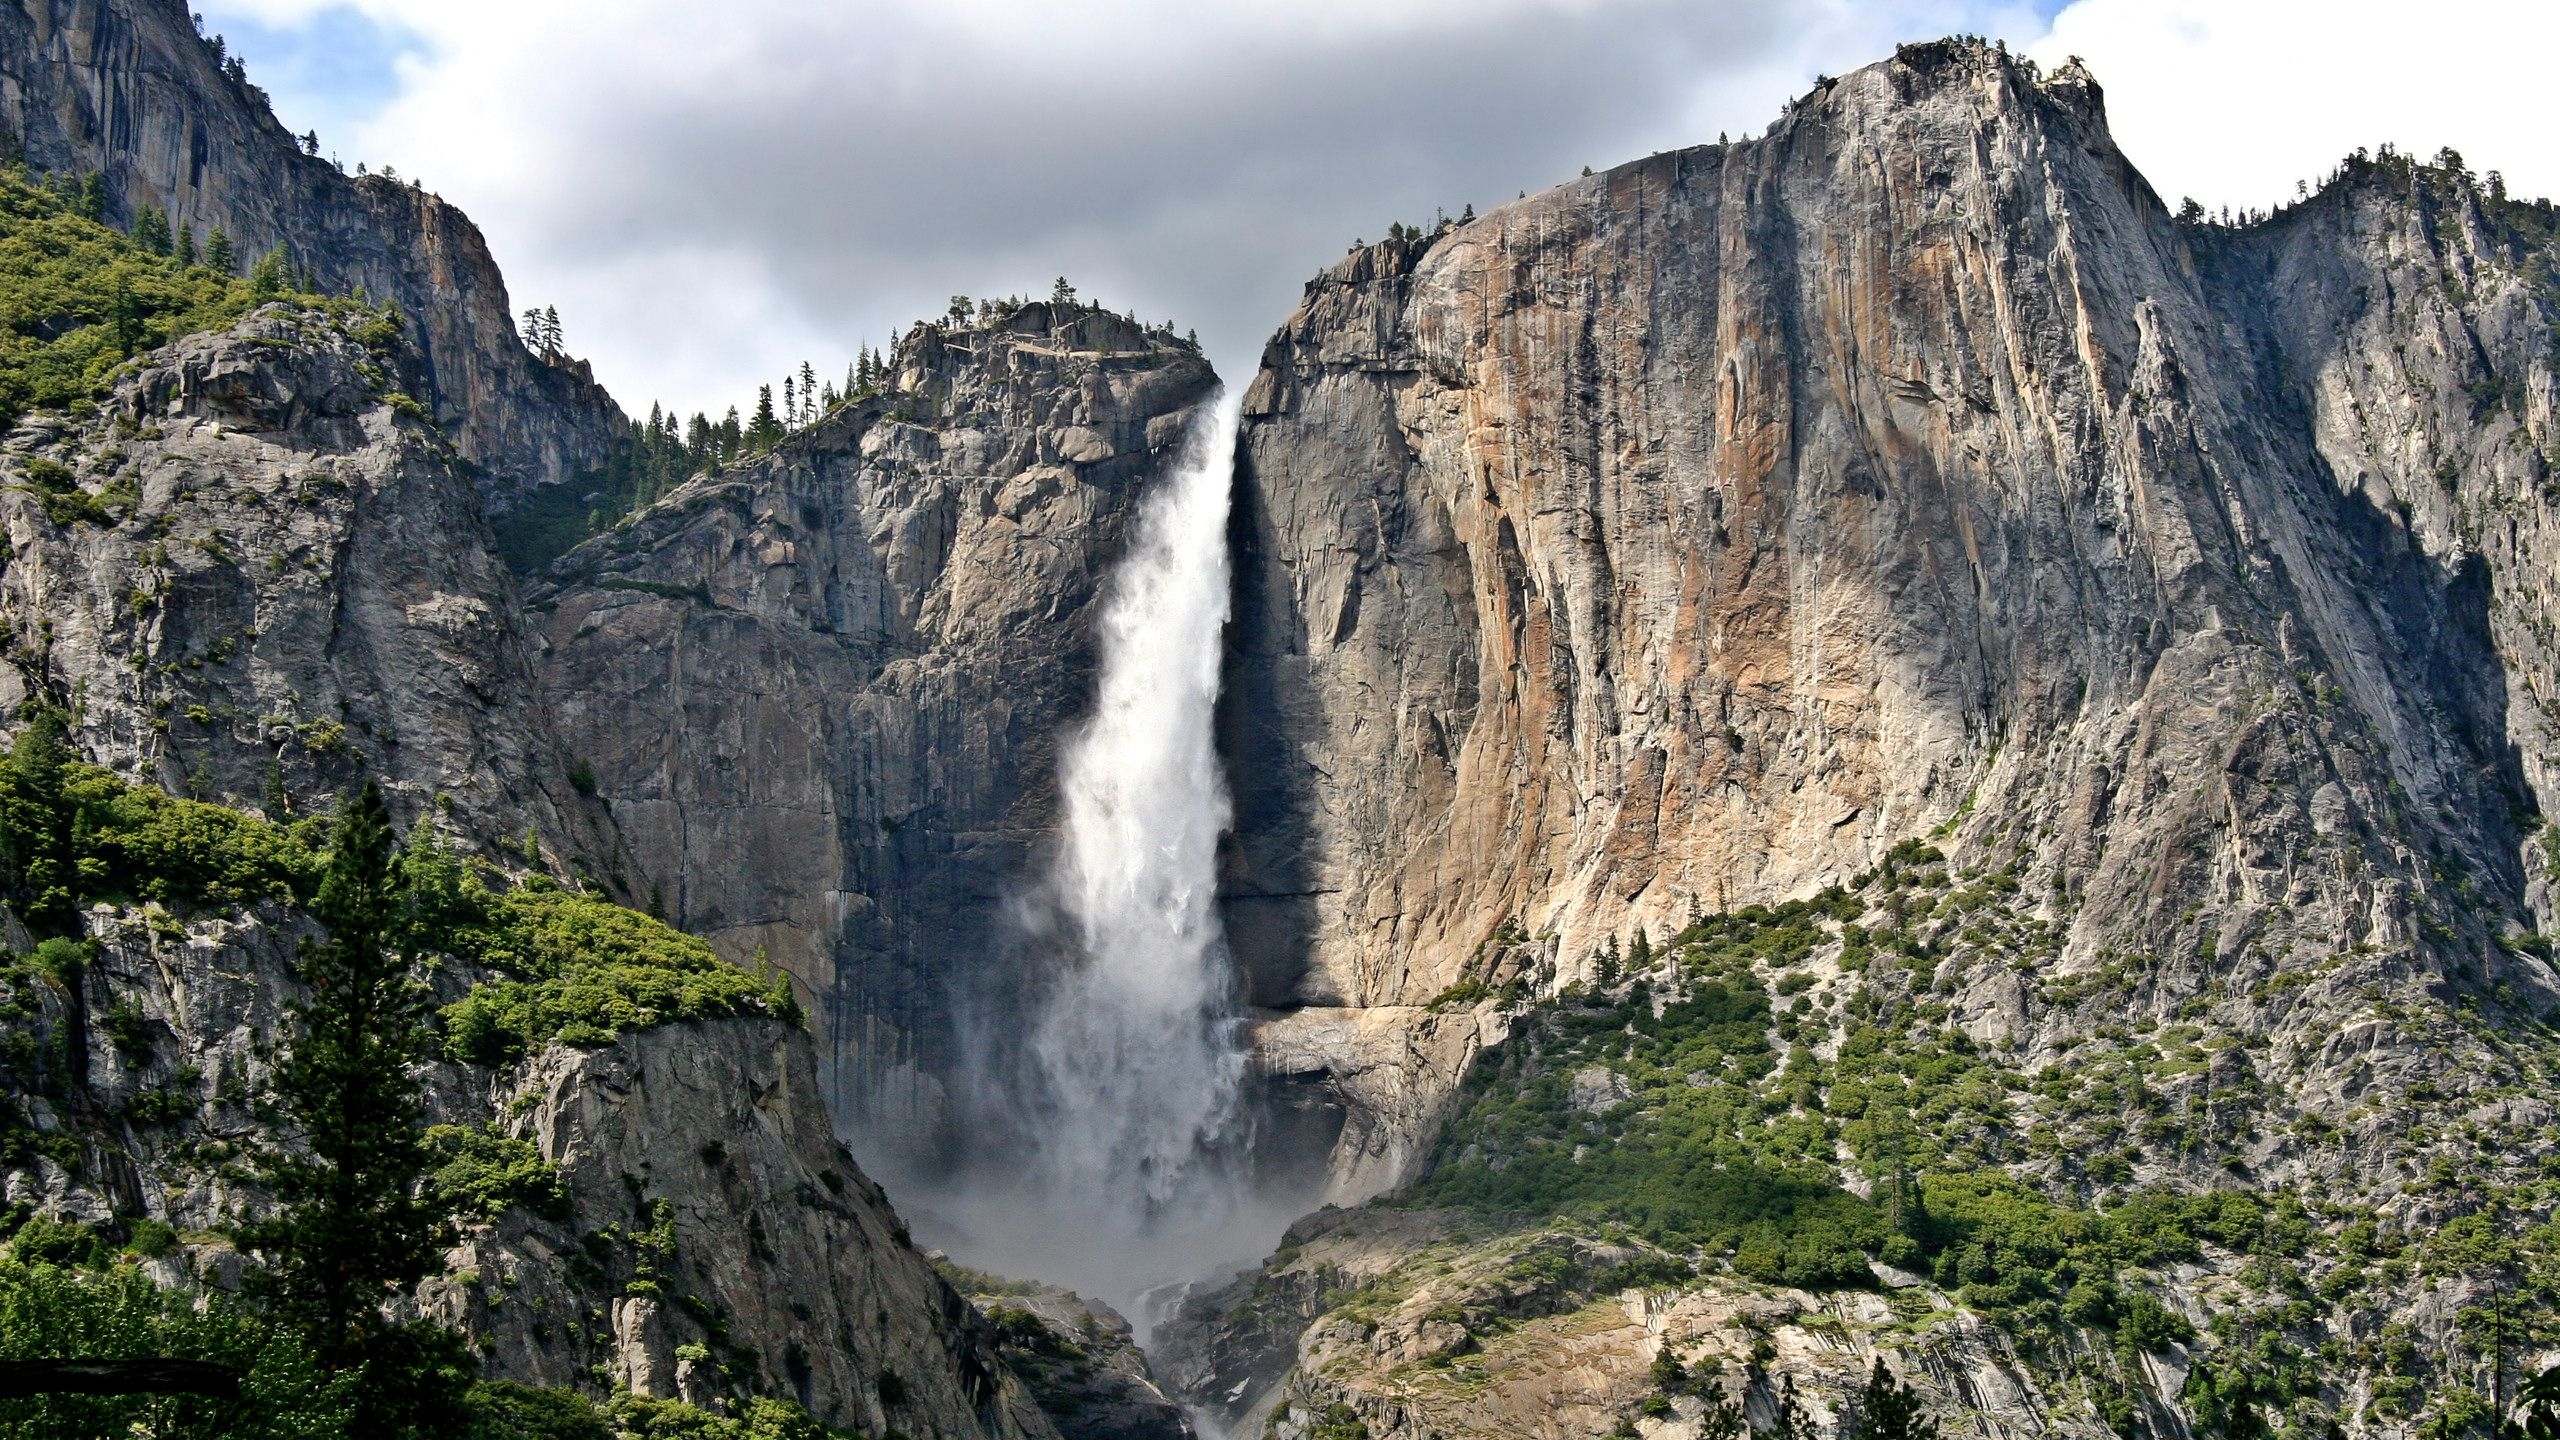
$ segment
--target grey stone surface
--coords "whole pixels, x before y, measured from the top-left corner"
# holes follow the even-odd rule
[[[87,419],[32,415],[0,442],[0,517],[11,549],[0,579],[0,615],[11,637],[0,662],[0,698],[40,694],[75,711],[75,739],[87,758],[179,794],[267,809],[279,780],[288,804],[278,819],[334,808],[336,794],[368,775],[381,781],[404,820],[437,803],[463,837],[505,844],[522,866],[521,837],[536,834],[549,864],[610,875],[617,866],[609,813],[575,791],[539,699],[511,579],[495,558],[479,501],[447,439],[391,399],[421,361],[404,347],[369,348],[353,334],[361,320],[272,305],[223,332],[188,337],[144,359]],[[34,462],[61,464],[91,494],[129,496],[113,522],[53,523],[23,479]]]
[[[895,350],[890,385],[791,436],[771,454],[691,482],[556,563],[533,592],[545,702],[573,753],[590,765],[634,856],[634,883],[680,925],[743,960],[761,951],[797,978],[816,1013],[840,1117],[874,1153],[924,1160],[946,1140],[963,1024],[987,1016],[1000,1041],[1024,988],[1007,970],[1008,903],[1034,881],[1055,808],[1055,750],[1092,705],[1093,605],[1148,482],[1176,452],[1215,379],[1196,349],[1103,312],[1034,304],[1002,321],[962,330],[919,329]]]
[[[279,246],[327,291],[361,290],[403,306],[426,367],[418,394],[451,434],[494,511],[504,511],[525,487],[564,482],[601,463],[626,430],[625,417],[582,362],[537,358],[521,344],[504,282],[475,224],[432,193],[382,176],[349,177],[320,156],[305,155],[253,86],[227,77],[180,0],[33,0],[0,10],[0,118],[15,151],[39,172],[103,175],[111,222],[123,227],[143,208],[163,208],[202,239],[218,227],[232,239],[244,266]]]
[[[1559,186],[1430,237],[1361,249],[1312,282],[1248,391],[1237,482],[1238,603],[1221,734],[1239,800],[1227,912],[1264,1007],[1407,1014],[1480,966],[1478,946],[1509,918],[1557,939],[1561,985],[1613,934],[1668,932],[1690,911],[1809,893],[1871,865],[1894,842],[1934,832],[1964,865],[2008,866],[2066,936],[2058,974],[2092,971],[2111,953],[2158,956],[2134,1020],[2204,998],[2226,1024],[2267,1037],[2305,1108],[2344,1108],[2323,1043],[2362,1006],[2359,985],[2551,988],[2550,967],[2491,939],[2552,920],[2551,858],[2535,835],[2551,803],[2552,367],[2548,221],[2493,205],[2475,180],[2373,167],[2246,231],[2178,224],[2111,141],[2095,81],[1948,41],[1823,84],[1757,141],[1671,152]],[[1464,1066],[1437,1054],[1381,1085],[1382,1037],[1340,1024],[1345,1102],[1384,1092],[1403,1115]],[[1995,986],[1961,999],[1967,1025],[2037,1046],[2064,1038]],[[2263,1007],[2240,998],[2274,972],[2340,956],[2349,974]],[[1375,1189],[1376,1130],[1355,1116],[1336,1173],[1347,1195]],[[2455,1061],[2407,1033],[2375,1061],[2404,1080]],[[2338,1151],[2286,1163],[2352,1168]]]

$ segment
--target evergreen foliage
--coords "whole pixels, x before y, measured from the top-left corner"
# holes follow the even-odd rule
[[[173,797],[151,787],[127,785],[109,772],[71,760],[61,711],[41,707],[0,762],[0,886],[23,922],[39,936],[75,936],[81,910],[102,899],[230,906],[269,900],[291,903],[310,899],[319,880],[320,862],[312,848],[315,826],[280,827],[234,810]]]
[[[129,238],[99,222],[102,195],[62,182],[41,185],[13,166],[0,171],[0,427],[33,410],[64,409],[91,398],[123,362],[184,335],[225,325],[262,301],[288,293],[280,269],[265,290],[229,275],[229,241],[216,235],[222,262],[189,264],[174,256],[165,213],[146,208]]]
[[[1926,1415],[1915,1392],[1891,1375],[1880,1358],[1874,1361],[1868,1380],[1853,1403],[1839,1431],[1839,1440],[1938,1440],[1938,1424]]]
[[[0,1440],[119,1440],[138,1435],[184,1440],[354,1440],[354,1376],[329,1377],[298,1333],[223,1297],[161,1290],[137,1267],[118,1265],[87,1272],[27,1257],[27,1229],[0,1263],[0,1360],[165,1358],[212,1361],[235,1368],[242,1375],[241,1394],[231,1401],[199,1396],[94,1396],[59,1394],[0,1401]]]
[[[428,1328],[391,1324],[380,1307],[433,1271],[450,1234],[446,1208],[427,1180],[432,1157],[417,1070],[433,1053],[429,997],[402,942],[409,930],[388,814],[378,788],[368,783],[346,808],[312,907],[329,935],[306,948],[300,972],[310,998],[290,1007],[285,1051],[272,1080],[273,1095],[301,1148],[270,1148],[256,1177],[279,1207],[272,1217],[241,1229],[242,1246],[267,1258],[260,1285],[280,1313],[305,1333],[325,1370],[360,1374],[357,1418],[376,1433],[437,1433],[451,1428],[460,1390],[445,1377],[454,1360]]]
[[[708,945],[636,912],[537,882],[497,896],[468,881],[464,901],[478,912],[453,930],[453,946],[509,978],[483,983],[445,1011],[446,1047],[452,1057],[486,1065],[507,1064],[555,1040],[572,1045],[602,1045],[623,1031],[757,1010],[797,1022],[800,1013],[784,976],[753,976],[719,959]]]
[[[559,1170],[543,1160],[536,1146],[484,1126],[437,1125],[426,1131],[425,1140],[437,1163],[430,1179],[441,1208],[454,1215],[474,1220],[494,1221],[510,1208],[522,1208],[544,1219],[567,1220],[571,1213],[570,1198]]]

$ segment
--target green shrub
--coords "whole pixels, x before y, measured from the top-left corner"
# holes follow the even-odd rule
[[[439,1198],[458,1216],[494,1221],[510,1207],[521,1207],[545,1219],[566,1220],[571,1212],[567,1187],[559,1170],[544,1160],[534,1145],[481,1126],[438,1125],[429,1128],[425,1137],[437,1164],[430,1182]]]
[[[133,1222],[125,1247],[127,1252],[147,1259],[163,1257],[176,1247],[179,1238],[175,1229],[163,1221],[147,1217]]]
[[[185,267],[169,256],[152,254],[125,236],[78,213],[75,202],[12,167],[0,171],[0,429],[29,411],[61,409],[95,394],[124,361],[184,335],[224,326],[261,303],[249,282],[201,265]],[[86,509],[34,474],[29,473],[51,513],[57,504]]]
[[[796,1404],[762,1397],[746,1401],[735,1417],[716,1415],[681,1401],[655,1399],[624,1393],[607,1403],[603,1412],[619,1440],[829,1440],[829,1433]]]
[[[539,1388],[508,1381],[486,1381],[473,1384],[464,1401],[470,1425],[466,1440],[615,1440],[602,1411],[592,1402],[571,1391]]]
[[[179,1440],[329,1440],[346,1435],[353,1380],[327,1381],[300,1340],[221,1297],[161,1291],[134,1268],[82,1275],[51,1265],[0,1259],[0,1359],[162,1357],[213,1361],[234,1367],[242,1374],[241,1395],[232,1401],[196,1396],[91,1396],[63,1394],[0,1401],[0,1436],[52,1440],[105,1440],[145,1434]]]
[[[173,797],[153,787],[130,785],[102,768],[42,758],[36,753],[58,745],[58,721],[49,735],[38,735],[41,722],[20,735],[0,773],[0,860],[5,860],[7,885],[31,928],[66,933],[77,929],[79,910],[98,900],[122,900],[231,907],[263,900],[298,903],[310,897],[321,863],[306,828],[288,829],[228,808]]]
[[[452,947],[508,977],[479,985],[445,1012],[448,1051],[454,1058],[484,1065],[507,1064],[554,1040],[578,1046],[604,1045],[625,1032],[668,1023],[758,1010],[797,1020],[797,1008],[782,977],[752,975],[720,959],[707,944],[637,912],[565,890],[528,885],[487,899],[481,920],[452,934]]]

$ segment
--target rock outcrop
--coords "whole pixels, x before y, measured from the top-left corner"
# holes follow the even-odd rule
[[[1018,986],[1003,977],[1006,904],[1033,876],[1055,807],[1055,749],[1091,704],[1091,609],[1147,481],[1174,455],[1216,381],[1196,349],[1098,310],[1035,304],[973,329],[918,328],[895,352],[888,382],[728,473],[699,477],[556,563],[530,598],[542,629],[541,679],[554,720],[630,841],[635,888],[736,959],[762,953],[796,977],[814,1002],[840,1117],[881,1154],[920,1158],[942,1142],[963,1021],[1005,1018]]]
[[[367,775],[381,781],[404,816],[440,806],[460,835],[509,846],[518,865],[529,834],[552,863],[610,875],[616,861],[609,814],[576,791],[541,707],[513,590],[458,454],[397,387],[418,375],[419,357],[374,316],[273,304],[222,332],[189,337],[143,360],[87,419],[32,415],[0,442],[0,515],[9,543],[0,607],[11,640],[0,662],[0,708],[37,696],[73,711],[76,743],[91,760],[179,794],[267,809],[275,819],[333,807],[335,794]]]
[[[805,1032],[766,1016],[740,1016],[637,1031],[601,1047],[554,1046],[503,1072],[442,1065],[428,1084],[438,1122],[487,1127],[529,1142],[558,1170],[568,1203],[556,1217],[514,1208],[469,1226],[447,1276],[422,1288],[423,1309],[466,1327],[493,1373],[531,1383],[581,1387],[603,1373],[633,1392],[721,1405],[740,1391],[794,1395],[822,1420],[869,1434],[1040,1439],[1055,1434],[1001,1359],[994,1330],[936,1275],[882,1195],[833,1138]],[[235,1283],[242,1267],[220,1232],[262,1202],[231,1165],[270,1134],[258,1100],[287,1004],[303,997],[291,961],[315,929],[300,915],[264,905],[232,915],[98,906],[85,921],[97,955],[67,986],[20,970],[6,983],[37,1056],[65,1055],[69,1073],[5,1100],[53,1138],[0,1168],[4,1202],[117,1232],[146,1217],[174,1227],[184,1243],[152,1263],[164,1282]],[[437,975],[439,991],[457,997],[475,977],[459,966]]]
[[[103,176],[109,221],[123,226],[144,209],[161,209],[201,239],[220,228],[247,261],[281,248],[296,269],[330,292],[362,291],[404,307],[425,366],[419,396],[475,467],[484,500],[502,513],[526,487],[566,482],[602,464],[628,431],[625,417],[582,362],[535,356],[521,343],[502,277],[476,226],[459,211],[416,185],[379,175],[352,179],[287,133],[255,86],[227,68],[180,0],[34,0],[0,11],[0,117],[15,155],[40,172]]]
[[[1611,1270],[1646,1258],[1642,1247],[1564,1228],[1498,1235],[1439,1212],[1358,1211],[1312,1217],[1293,1228],[1271,1267],[1206,1300],[1223,1318],[1216,1332],[1189,1332],[1167,1354],[1195,1395],[1232,1398],[1228,1433],[1296,1440],[1363,1427],[1378,1440],[1579,1440],[1635,1430],[1649,1440],[1701,1440],[1733,1433],[1710,1422],[1709,1408],[1727,1409],[1755,1434],[1773,1433],[1790,1396],[1804,1418],[1828,1431],[1851,1413],[1857,1392],[1880,1356],[1954,1432],[1988,1437],[2069,1436],[2099,1440],[2114,1433],[2100,1417],[2049,1392],[2012,1341],[1923,1285],[1833,1295],[1717,1284],[1677,1292],[1609,1284]],[[2174,1433],[2162,1411],[2143,1411],[2152,1433]],[[1331,1301],[1354,1292],[1367,1303],[1334,1311]],[[1679,1365],[1667,1387],[1664,1357]]]
[[[950,1277],[996,1329],[1006,1359],[1065,1440],[1196,1440],[1196,1433],[1184,1410],[1160,1388],[1126,1318],[1108,1306],[1051,1285],[1006,1281],[956,1269]]]
[[[2550,623],[2553,418],[2551,212],[2498,199],[2460,171],[2368,160],[2266,224],[2229,229],[2171,215],[2108,137],[2099,86],[2076,65],[2050,75],[1986,46],[1944,42],[1821,85],[1758,140],[1668,153],[1563,185],[1433,235],[1362,249],[1315,280],[1247,393],[1237,481],[1238,608],[1223,731],[1239,808],[1228,912],[1265,1007],[1414,1007],[1476,974],[1481,945],[1508,919],[1557,940],[1563,984],[1614,934],[1835,883],[1924,831],[1983,869],[2005,867],[2064,934],[2060,974],[2146,956],[2136,1018],[2223,999],[2283,971],[2346,957],[2311,1029],[2346,1021],[2362,983],[2458,984],[2548,996],[2549,966],[2493,942],[2550,916]],[[1337,1157],[1346,1197],[1392,1179],[1374,1146]]]

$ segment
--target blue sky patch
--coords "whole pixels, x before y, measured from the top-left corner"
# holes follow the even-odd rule
[[[338,153],[351,164],[361,157],[350,152],[354,128],[387,105],[399,91],[398,63],[404,55],[425,53],[428,42],[414,31],[380,21],[348,5],[330,5],[291,25],[269,24],[248,10],[211,0],[196,9],[205,33],[223,35],[230,53],[245,61],[251,81],[268,91],[277,115],[292,132],[318,131],[323,155]]]

